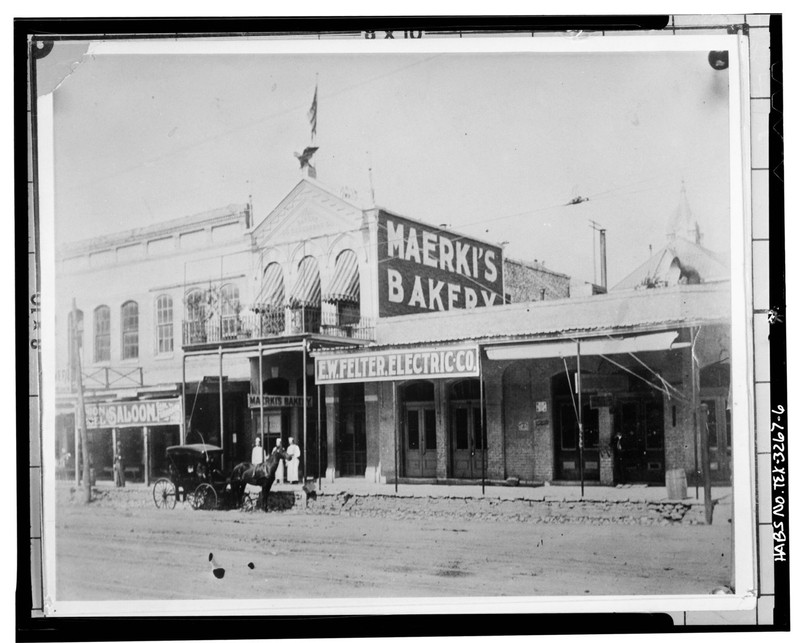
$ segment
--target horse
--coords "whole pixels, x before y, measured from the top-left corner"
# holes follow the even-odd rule
[[[280,447],[273,450],[269,457],[264,463],[254,464],[250,462],[243,462],[235,466],[232,471],[230,480],[231,488],[238,507],[241,505],[246,484],[261,486],[261,501],[263,510],[268,512],[267,496],[275,480],[276,471],[281,460],[290,460],[292,456],[287,456],[284,448]]]

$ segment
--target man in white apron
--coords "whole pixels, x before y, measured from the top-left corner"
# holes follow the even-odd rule
[[[301,451],[298,445],[294,441],[294,437],[288,437],[289,445],[286,451],[287,459],[286,470],[287,468],[287,481],[290,483],[295,483],[299,482],[299,470]]]
[[[263,449],[261,445],[261,441],[260,437],[255,437],[255,445],[252,450],[251,455],[251,463],[254,465],[262,464],[264,461],[264,454]]]

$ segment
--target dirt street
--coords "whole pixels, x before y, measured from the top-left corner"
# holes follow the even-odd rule
[[[128,492],[124,497],[109,496],[87,506],[60,492],[56,510],[57,600],[89,600],[466,596],[657,594],[707,593],[730,580],[730,527],[724,509],[719,509],[714,525],[600,523],[596,521],[534,522],[521,520],[520,516],[488,520],[450,515],[445,519],[418,511],[425,498],[407,499],[418,510],[380,515],[319,513],[312,502],[309,509],[248,513],[236,510],[194,511],[181,503],[173,511],[156,509],[149,498],[150,489],[141,488],[142,499]],[[226,571],[223,579],[214,578],[207,558],[211,552]]]

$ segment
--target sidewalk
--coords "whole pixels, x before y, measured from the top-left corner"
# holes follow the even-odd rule
[[[633,484],[620,487],[596,486],[585,486],[582,495],[580,485],[507,486],[486,484],[483,490],[480,481],[474,484],[414,484],[399,482],[396,492],[394,482],[381,484],[358,478],[339,478],[332,482],[323,479],[321,486],[316,488],[317,494],[330,495],[348,493],[352,495],[445,498],[493,498],[509,500],[515,499],[557,502],[561,501],[616,502],[678,502],[667,498],[666,486],[648,486],[644,484]],[[711,487],[712,499],[722,504],[730,504],[731,487]],[[695,496],[695,487],[687,487],[687,497],[681,501],[686,504],[702,504],[704,500],[703,487]],[[302,484],[274,483],[272,492],[291,492],[302,493]],[[147,488],[144,483],[128,482],[125,488],[143,490]],[[98,480],[95,486],[104,489],[114,486],[112,481]],[[65,484],[66,480],[58,483]]]
[[[376,495],[410,497],[437,497],[517,499],[545,501],[577,501],[582,499],[586,501],[639,502],[676,502],[667,498],[666,486],[649,486],[642,484],[625,485],[619,488],[603,486],[585,486],[582,496],[580,485],[508,486],[487,484],[484,491],[479,481],[475,484],[398,484],[396,493],[394,483],[378,484],[355,478],[340,478],[332,482],[323,479],[321,490],[317,489],[318,493],[326,494],[350,493],[356,495]],[[711,487],[711,498],[724,504],[730,502],[731,487]],[[683,502],[687,504],[704,503],[704,492],[701,486],[696,499],[694,487],[690,487]],[[272,490],[283,491],[292,489],[301,490],[301,485],[276,484]]]

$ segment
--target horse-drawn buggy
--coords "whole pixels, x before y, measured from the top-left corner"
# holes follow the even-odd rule
[[[172,446],[165,449],[168,462],[168,476],[157,479],[153,487],[153,499],[157,508],[173,509],[178,501],[188,502],[193,509],[209,510],[221,507],[253,509],[259,500],[265,511],[267,507],[267,496],[275,478],[275,473],[280,460],[287,460],[284,448],[276,449],[263,464],[240,463],[233,468],[229,477],[221,472],[221,462],[222,448],[207,444],[185,444]],[[247,489],[253,489],[254,493],[249,493]]]

